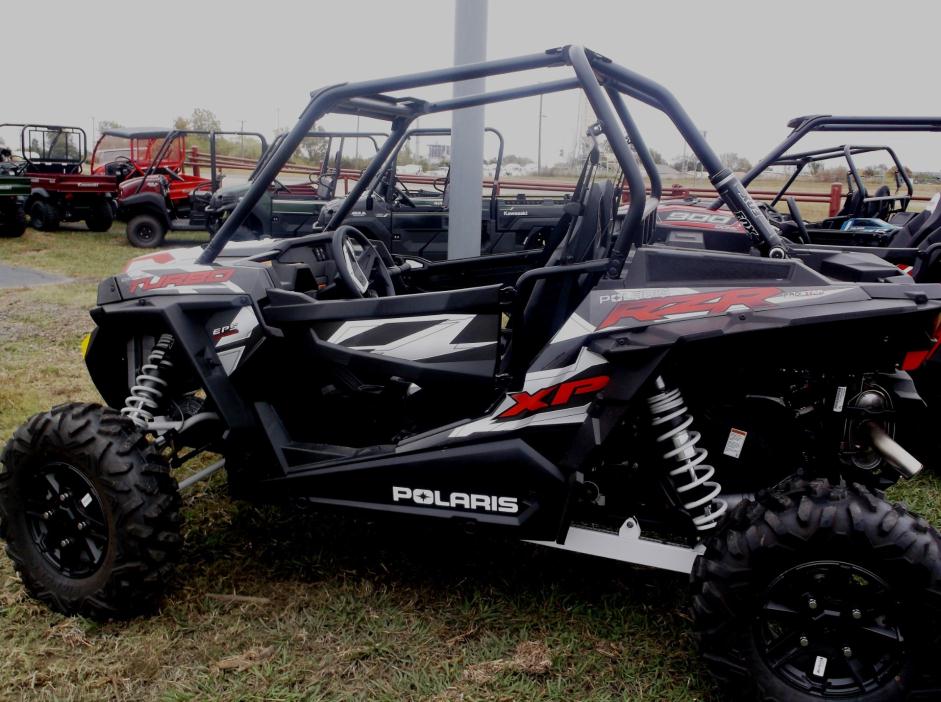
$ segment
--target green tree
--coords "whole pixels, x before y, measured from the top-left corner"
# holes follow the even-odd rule
[[[221,122],[210,109],[196,107],[193,111],[189,119],[189,123],[192,129],[203,131],[219,131],[222,129]]]

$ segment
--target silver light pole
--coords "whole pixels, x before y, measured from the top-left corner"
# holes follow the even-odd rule
[[[450,197],[448,233],[448,259],[480,256],[483,145],[485,113],[483,106],[453,111],[452,120],[452,139]],[[459,65],[484,61],[486,57],[487,23],[488,0],[455,0],[454,49],[454,64]],[[452,94],[457,97],[483,92],[485,88],[485,78],[455,82]]]

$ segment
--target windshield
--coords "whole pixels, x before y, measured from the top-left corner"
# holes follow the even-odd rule
[[[92,168],[96,169],[108,163],[120,160],[126,160],[131,162],[140,170],[144,170],[149,166],[164,143],[164,138],[130,138],[109,134],[101,136],[93,156]],[[174,170],[178,170],[182,167],[186,145],[183,136],[176,138],[159,165]]]
[[[63,129],[27,128],[24,140],[31,160],[40,161],[72,162],[78,163],[84,160],[84,142],[83,135],[79,130]]]

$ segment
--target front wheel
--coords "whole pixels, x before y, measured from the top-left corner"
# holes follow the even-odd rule
[[[742,502],[729,518],[722,532],[712,538],[694,566],[692,581],[694,625],[705,657],[719,677],[745,698],[766,701],[852,700],[874,702],[905,699],[920,689],[933,689],[941,619],[941,536],[925,522],[898,505],[893,506],[861,486],[835,487],[824,481],[795,481],[752,502]]]
[[[142,214],[134,217],[128,222],[126,233],[127,239],[131,245],[140,248],[155,248],[162,244],[166,235],[166,228],[162,222],[154,216],[147,214]]]
[[[180,550],[180,500],[177,487],[167,467],[141,433],[120,413],[97,405],[73,403],[34,416],[18,429],[3,451],[0,478],[0,534],[7,542],[6,550],[30,595],[57,611],[100,619],[121,618],[151,610],[157,605]]]

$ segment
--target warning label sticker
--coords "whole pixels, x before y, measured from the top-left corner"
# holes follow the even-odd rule
[[[733,427],[730,431],[723,453],[723,454],[737,459],[740,457],[747,435],[745,431]]]

